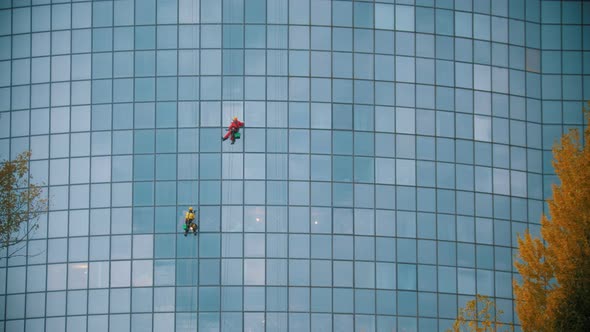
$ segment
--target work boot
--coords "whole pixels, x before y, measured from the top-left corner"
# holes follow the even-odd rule
[[[231,144],[232,146],[235,142],[235,140],[232,140]]]
[[[228,139],[228,138],[222,136],[222,141],[224,141]]]

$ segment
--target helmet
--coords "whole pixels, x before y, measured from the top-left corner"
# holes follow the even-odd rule
[[[237,121],[238,119],[237,115],[236,117],[235,115],[233,118],[234,121]]]
[[[193,207],[189,207],[189,211],[193,211]]]

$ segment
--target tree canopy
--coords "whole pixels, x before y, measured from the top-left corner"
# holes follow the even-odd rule
[[[29,172],[29,163],[31,152],[27,151],[20,154],[13,160],[5,161],[0,168],[0,249],[4,249],[22,242],[27,239],[29,234],[38,227],[36,219],[39,215],[47,210],[47,199],[42,197],[42,187],[31,183],[32,178]],[[22,247],[10,249],[8,256],[9,257],[17,253]]]
[[[447,332],[461,332],[465,331],[474,332],[488,332],[511,331],[511,325],[504,326],[506,324],[501,323],[499,318],[503,313],[503,311],[496,308],[495,303],[487,296],[477,294],[476,298],[467,302],[465,308],[460,308],[459,313],[451,329],[447,330]]]
[[[516,300],[516,310],[524,331],[590,331],[590,144],[590,125],[584,129],[582,142],[579,131],[570,130],[553,149],[553,166],[560,183],[552,186],[552,198],[547,201],[549,216],[543,215],[541,219],[541,238],[535,238],[528,233],[518,239],[519,248],[515,265],[523,280],[514,282],[514,292]],[[590,118],[587,110],[586,119]]]

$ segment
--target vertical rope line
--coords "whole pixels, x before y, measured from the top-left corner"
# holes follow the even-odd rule
[[[264,185],[264,206],[262,207],[263,215],[261,219],[264,224],[265,255],[264,264],[264,269],[265,273],[264,277],[265,283],[264,291],[265,301],[265,307],[264,316],[265,328],[267,328],[269,319],[268,311],[270,307],[268,301],[269,294],[268,291],[268,283],[269,267],[268,263],[269,251],[268,246],[269,242],[267,225],[268,221],[267,215],[268,211],[268,194],[266,189],[267,187],[269,170],[268,163],[268,146],[267,142],[268,138],[267,108],[268,98],[268,83],[267,79],[268,53],[268,31],[267,18],[265,15],[264,20],[265,24],[264,29],[265,35],[264,46],[265,44],[264,55],[264,102],[262,104],[264,108],[264,127],[264,138],[265,174],[263,183]],[[244,114],[245,121],[248,120]]]
[[[287,133],[286,137],[287,143],[286,166],[286,171],[287,175],[285,180],[286,186],[286,208],[287,230],[287,295],[286,293],[287,301],[287,329],[290,329],[290,321],[291,311],[289,307],[290,295],[290,288],[291,284],[290,271],[291,255],[290,251],[291,237],[291,231],[289,225],[291,220],[290,213],[291,206],[290,205],[290,180],[289,157],[291,153],[290,148],[290,131],[288,123],[288,118],[290,94],[290,74],[289,70],[290,62],[290,24],[289,20],[290,16],[289,0],[284,0],[283,4],[286,4],[287,16],[286,28],[287,30],[287,48],[286,52],[287,58],[287,71],[286,75],[287,87],[287,99],[285,103],[287,114],[287,124],[286,129]],[[275,36],[275,45],[278,45],[278,33]],[[277,18],[281,8],[277,5]],[[280,28],[280,25],[276,26]],[[276,90],[279,90],[278,86]]]
[[[176,113],[176,147],[175,160],[176,164],[175,171],[176,196],[174,208],[175,217],[174,233],[173,237],[174,241],[174,254],[175,282],[173,287],[175,298],[177,293],[178,288],[177,283],[178,277],[176,274],[178,263],[178,248],[179,232],[177,229],[177,218],[179,207],[178,189],[179,179],[178,171],[179,167],[179,152],[180,134],[179,116],[178,116],[180,107],[179,96],[180,64],[180,13],[181,1],[178,2],[177,13],[176,38],[176,97],[175,103]],[[174,317],[172,324],[174,329],[176,330],[176,308],[174,308],[173,318]],[[154,299],[154,312],[155,310],[155,291],[153,295]],[[154,317],[152,321],[156,321]],[[191,38],[192,36],[192,31],[191,32]],[[198,5],[198,0],[196,0]]]
[[[202,132],[201,125],[201,103],[194,102],[197,112],[197,134],[199,144],[194,148],[199,152],[195,154],[197,158],[197,169],[196,176],[198,180],[197,185],[197,214],[194,218],[200,218],[197,220],[199,228],[201,227],[201,166],[201,136]],[[194,274],[195,266],[197,267],[197,275],[200,275],[201,269],[201,249],[200,251],[201,239],[199,235],[196,245],[195,243],[197,254],[197,260],[191,263],[191,269]],[[202,38],[201,34],[202,30],[202,18],[197,17],[199,30],[198,28],[197,37],[199,41],[197,46],[199,57],[199,62],[202,58]],[[198,302],[199,298],[199,292],[201,281],[199,277],[197,283],[194,287],[197,293],[197,312],[195,316],[195,322],[198,331],[199,328],[199,312],[201,309]],[[199,76],[198,80],[199,84],[199,89],[201,89],[202,79],[202,69],[200,63],[198,71]],[[201,11],[201,4],[200,0],[196,0],[196,4],[192,3],[198,8],[200,15]],[[193,19],[191,23],[195,23],[194,10],[192,16]],[[201,91],[199,91],[199,100],[201,100]],[[219,241],[221,241],[221,234],[219,237]],[[194,293],[190,296],[194,298]],[[191,33],[195,32],[193,28]],[[192,282],[196,279],[193,277]],[[201,232],[201,228],[197,231]]]
[[[475,239],[476,235],[476,230],[477,202],[476,175],[477,169],[475,159],[476,154],[475,127],[475,77],[474,62],[475,64],[475,46],[474,42],[475,38],[475,9],[472,4],[472,37],[471,41],[472,45],[471,50],[471,62],[472,71],[471,94],[472,112],[471,110],[472,118],[472,128],[473,128],[471,140],[472,150],[472,155],[473,173],[472,177],[473,185],[472,189],[474,192],[473,199],[474,215],[471,219],[473,227],[472,235],[473,243],[473,253],[477,258],[477,247]],[[477,277],[477,264],[474,264],[473,270],[474,276],[474,282],[475,292],[477,293],[478,278]],[[457,307],[459,307],[459,303],[457,298]]]
[[[242,101],[240,102],[242,113],[242,117],[245,124],[246,121],[246,110],[245,105],[246,95],[245,91],[246,87],[246,81],[245,77],[246,73],[245,67],[246,68],[245,52],[246,46],[246,16],[245,14],[247,2],[242,0],[242,13],[241,17],[242,21],[241,25],[242,29],[242,49],[241,54],[242,66],[241,70],[242,78]],[[241,201],[242,207],[241,211],[242,217],[242,232],[245,233],[245,192],[246,188],[245,183],[246,183],[245,178],[245,142],[242,138],[242,148],[241,146],[242,153],[241,176],[241,182],[242,194]],[[243,235],[242,243],[245,243],[244,239],[246,235]],[[264,287],[264,294],[266,295],[266,287]],[[266,285],[266,278],[264,283]],[[266,264],[266,258],[265,260],[265,266]],[[241,326],[244,328],[244,325]],[[263,318],[264,320],[264,313]]]
[[[376,133],[376,121],[375,117],[376,103],[376,81],[375,68],[376,70],[375,60],[376,46],[375,48],[376,40],[375,36],[376,32],[376,9],[374,4],[372,8],[373,18],[372,29],[373,53],[371,56],[373,61],[372,68],[373,74],[372,74],[374,90],[373,92],[372,109],[372,125],[373,147],[372,155],[373,163],[373,235],[373,253],[374,271],[373,282],[374,291],[373,295],[374,297],[373,302],[374,310],[373,315],[375,316],[373,325],[376,330],[379,328],[378,324],[380,315],[378,317],[379,312],[377,298],[378,298],[377,259],[377,229],[376,224],[378,208],[377,199],[377,189],[378,187],[377,172]]]
[[[197,214],[194,218],[199,218],[197,221],[200,229],[201,223],[201,174],[200,176],[201,165],[200,161],[201,151],[200,147],[202,130],[201,127],[201,102],[195,102],[193,106],[196,110],[197,114],[197,134],[196,132],[198,144],[194,149],[199,152],[195,154],[196,158],[197,170],[196,174],[197,180]],[[199,54],[199,62],[202,58],[202,18],[197,17],[198,23],[198,30],[197,34],[198,42],[198,49],[195,53]],[[196,267],[197,271],[200,271],[200,257],[201,253],[200,246],[201,240],[199,236],[195,245],[197,253]],[[201,89],[202,79],[201,65],[198,63],[198,82],[199,89]],[[201,0],[197,0],[190,5],[198,8],[198,14],[201,14]],[[197,312],[195,315],[195,319],[197,331],[199,327],[199,312],[200,308],[197,303]],[[195,23],[194,10],[191,14],[192,20],[191,25],[191,36],[194,31],[194,26],[192,26]],[[190,270],[194,271],[196,269],[193,263]],[[201,101],[201,91],[198,91],[199,99]],[[180,34],[178,34],[179,42],[180,47]],[[198,286],[197,289],[197,302],[198,300]],[[181,65],[178,63],[179,69]],[[194,275],[192,280],[194,281]]]
[[[221,78],[220,99],[220,124],[223,130],[223,120],[225,84],[224,83],[226,78],[224,73],[225,47],[224,42],[225,44],[224,30],[226,26],[224,18],[225,13],[223,3],[228,0],[220,1],[220,15],[221,42],[220,49],[221,65],[220,74]],[[219,231],[220,251],[225,243],[225,242],[222,236],[225,233],[223,229],[225,222],[224,217],[225,219],[224,212],[225,208],[223,200],[224,187],[223,172],[222,170],[219,179],[220,190],[219,195],[219,206],[221,219]],[[222,142],[220,143],[220,148],[219,152],[220,158],[221,169],[224,170],[224,146]],[[221,323],[221,316],[220,314],[219,322]],[[243,300],[243,290],[242,292],[242,302]]]
[[[312,194],[311,169],[311,136],[312,131],[311,127],[312,97],[312,84],[311,61],[312,38],[311,31],[312,27],[311,16],[311,0],[307,1],[308,10],[307,13],[308,16],[307,20],[308,36],[309,41],[307,54],[308,58],[308,99],[307,103],[308,111],[307,109],[308,119],[307,128],[308,135],[307,168],[308,176],[307,180],[308,194],[308,205],[309,203],[308,214],[310,231],[308,243],[309,259],[309,284],[310,284],[308,292],[309,300],[308,305],[310,314],[308,327],[311,332],[313,316],[311,313],[313,311],[312,304],[313,300],[312,295],[312,288],[313,284],[312,275],[312,260],[313,256],[312,251],[312,243],[313,237],[311,229],[311,225],[313,224],[312,217],[312,210],[311,206],[313,205]]]
[[[397,83],[397,54],[396,50],[397,40],[396,17],[397,13],[397,4],[394,7],[394,29],[392,33],[394,38],[393,43],[393,58],[394,78],[393,76],[394,84],[393,92],[394,98],[393,106],[394,116],[393,132],[394,140],[394,154],[393,154],[395,163],[394,170],[394,181],[395,185],[394,188],[395,192],[394,195],[395,201],[393,202],[394,208],[394,223],[395,221],[393,239],[395,256],[395,271],[394,269],[396,284],[394,286],[397,292],[395,298],[396,305],[395,306],[395,312],[396,318],[399,318],[399,286],[400,282],[398,276],[399,265],[398,263],[398,249],[397,251],[398,238],[397,234],[398,228],[397,224],[398,222],[398,209],[397,202],[398,190],[397,175],[398,171],[397,160],[398,160],[397,153],[398,149],[397,144],[398,144],[397,121],[397,95],[396,91]],[[399,319],[396,320],[396,324],[399,328]]]
[[[332,285],[334,285],[334,226],[334,173],[333,147],[334,137],[333,133],[334,125],[334,110],[333,105],[334,99],[334,95],[333,91],[334,87],[333,69],[334,41],[333,27],[334,19],[332,1],[328,2],[330,9],[330,48],[329,52],[330,56],[330,130],[330,166],[330,205],[332,228],[332,232],[330,236],[330,247],[332,254],[332,266],[331,270],[332,274]],[[333,301],[335,297],[333,293],[334,289],[333,287],[330,301],[332,305],[332,312],[330,316],[332,331],[334,328],[334,316],[333,311],[334,305]]]
[[[356,280],[357,277],[356,272],[357,261],[356,252],[356,240],[357,235],[356,222],[356,183],[355,179],[356,165],[355,136],[356,131],[355,124],[355,111],[356,107],[355,92],[356,79],[355,64],[355,58],[356,52],[355,47],[356,43],[355,32],[356,32],[355,15],[357,2],[351,2],[352,20],[352,25],[351,30],[352,36],[351,54],[352,66],[352,79],[351,77],[352,89],[351,104],[352,122],[350,130],[352,138],[352,153],[351,157],[352,165],[352,176],[351,180],[352,198],[352,204],[351,208],[352,212],[352,259],[351,257],[352,265],[352,320],[353,328],[357,328],[356,321],[356,293],[357,289]]]

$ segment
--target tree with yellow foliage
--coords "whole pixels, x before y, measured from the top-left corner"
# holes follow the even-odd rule
[[[459,314],[454,323],[452,328],[447,330],[447,332],[461,332],[465,331],[476,332],[488,332],[511,331],[511,325],[509,325],[504,328],[504,324],[499,321],[499,317],[502,315],[503,311],[496,308],[495,304],[489,297],[477,294],[476,298],[467,302],[465,308],[459,308]]]
[[[583,132],[585,145],[581,142],[579,131],[570,130],[553,149],[554,160],[552,164],[561,183],[552,185],[553,195],[548,202],[550,219],[544,215],[541,220],[541,238],[533,238],[528,232],[518,239],[518,253],[515,265],[522,278],[521,282],[514,281],[514,292],[516,300],[516,310],[524,331],[590,331],[590,143],[590,125]],[[586,111],[586,119],[590,121],[590,112]]]
[[[29,236],[38,226],[36,218],[47,211],[48,203],[47,199],[43,197],[41,186],[31,183],[32,177],[29,171],[29,162],[31,155],[31,151],[27,151],[20,154],[13,160],[0,162],[0,251],[7,250],[7,256],[0,256],[2,258],[18,256],[17,253],[24,249]]]

